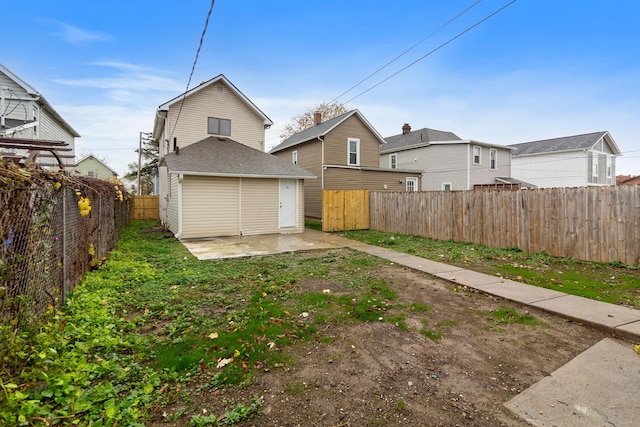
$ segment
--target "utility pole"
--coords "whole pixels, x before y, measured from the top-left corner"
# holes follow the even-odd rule
[[[141,163],[142,147],[142,143],[143,133],[141,130],[139,138],[138,161],[137,178],[137,195],[141,196]]]

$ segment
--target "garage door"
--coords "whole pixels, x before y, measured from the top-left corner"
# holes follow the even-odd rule
[[[182,232],[181,238],[194,238],[239,235],[240,231],[239,218],[239,178],[229,178],[185,176],[182,185]]]

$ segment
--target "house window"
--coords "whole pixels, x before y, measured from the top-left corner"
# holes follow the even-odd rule
[[[298,154],[297,150],[292,152],[292,163],[297,165],[298,161]]]
[[[592,170],[592,177],[594,178],[598,178],[598,164],[597,160],[595,160],[593,161]],[[593,181],[596,182],[598,181]]]
[[[389,167],[392,169],[397,169],[397,154],[391,154],[389,158]]]
[[[417,191],[418,179],[414,177],[407,177],[406,180],[406,191],[408,192],[412,192]]]
[[[89,170],[88,172],[87,170],[87,176],[90,177],[95,177],[95,174],[93,170]]]
[[[611,179],[613,174],[612,169],[612,157],[608,156],[607,155],[606,162],[606,175],[608,179]]]
[[[352,165],[359,166],[359,158],[360,140],[353,138],[348,138],[348,165]]]
[[[473,164],[478,165],[482,164],[481,163],[481,147],[479,146],[473,146]]]
[[[497,170],[497,149],[493,149],[493,148],[489,150],[490,158],[490,170]]]
[[[447,183],[442,183],[442,190],[445,191],[452,191],[452,183],[450,182],[445,182]]]
[[[217,135],[230,136],[231,120],[218,118],[208,117],[208,133],[210,134]]]

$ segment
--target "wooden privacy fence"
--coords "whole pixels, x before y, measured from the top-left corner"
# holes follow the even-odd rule
[[[130,219],[133,220],[159,220],[159,196],[141,196],[137,195],[133,197],[131,206]]]
[[[344,230],[365,229],[369,228],[369,190],[323,190],[322,231],[337,231]]]
[[[569,187],[568,188],[532,189],[515,191],[481,190],[442,192],[370,192],[370,228],[375,230],[416,235],[441,240],[475,243],[501,248],[516,247],[531,253],[545,251],[553,256],[567,257],[596,262],[611,262],[615,261],[634,266],[640,264],[640,186]]]

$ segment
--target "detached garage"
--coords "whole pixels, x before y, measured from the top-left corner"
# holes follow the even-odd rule
[[[161,201],[161,219],[165,225],[178,238],[184,239],[281,233],[298,233],[304,231],[304,180],[315,178],[311,173],[275,156],[254,149],[229,139],[211,137],[166,155],[159,165],[159,175],[169,190],[166,200]]]

